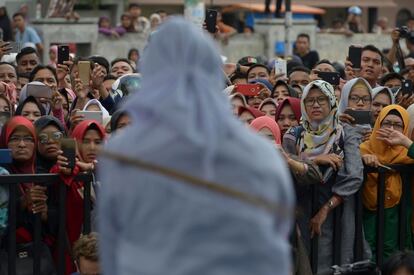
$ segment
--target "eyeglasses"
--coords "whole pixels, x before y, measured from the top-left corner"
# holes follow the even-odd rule
[[[365,104],[370,103],[372,100],[370,96],[366,96],[362,97],[354,95],[349,97],[349,101],[350,101],[356,104],[360,102],[361,101],[362,101],[364,105]]]
[[[402,131],[404,127],[404,125],[400,123],[396,123],[389,121],[383,121],[381,125],[381,128],[390,128],[392,127],[393,129]]]
[[[11,144],[18,144],[23,141],[25,143],[34,143],[34,138],[31,136],[11,136],[8,143]]]
[[[314,106],[315,102],[317,102],[319,106],[327,105],[328,103],[328,98],[325,96],[320,96],[318,97],[313,97],[311,98],[307,97],[304,101],[305,106],[310,107]]]
[[[56,142],[61,140],[63,137],[63,133],[59,131],[55,132],[49,133],[45,133],[39,134],[39,142],[42,144],[46,144],[51,140]]]

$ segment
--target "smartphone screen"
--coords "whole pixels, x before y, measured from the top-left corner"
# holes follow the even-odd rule
[[[66,45],[59,45],[58,48],[58,64],[63,64],[64,61],[69,61],[69,47]]]
[[[280,75],[282,74],[287,75],[287,64],[286,60],[282,59],[276,59],[275,62],[275,73],[276,75]]]
[[[207,30],[207,31],[211,33],[215,33],[216,31],[217,12],[216,10],[208,9],[206,13],[206,17],[205,19]]]
[[[90,62],[88,61],[79,61],[78,66],[79,73],[79,77],[84,85],[89,86],[90,78],[90,70],[91,72]]]
[[[348,57],[352,64],[354,69],[360,69],[361,67],[361,62],[362,48],[360,47],[350,45],[349,50]]]
[[[334,86],[339,85],[340,81],[340,74],[336,72],[317,72],[318,77]]]
[[[68,165],[67,167],[72,169],[75,167],[76,159],[76,143],[75,139],[69,138],[65,138],[61,140],[61,149],[63,152],[63,156],[67,158],[68,160]]]

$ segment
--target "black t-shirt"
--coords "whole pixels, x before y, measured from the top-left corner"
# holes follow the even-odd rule
[[[304,66],[310,69],[312,69],[316,64],[319,60],[319,56],[317,51],[311,50],[305,55],[300,57],[302,61]]]

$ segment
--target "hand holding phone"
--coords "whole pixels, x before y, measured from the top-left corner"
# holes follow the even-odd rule
[[[275,75],[283,75],[287,76],[287,61],[283,59],[276,59],[275,62],[274,66],[275,70]]]
[[[85,120],[93,120],[97,121],[100,125],[103,125],[103,115],[102,111],[78,111],[77,110],[76,115],[81,115],[83,116]]]
[[[47,86],[43,84],[33,83],[28,83],[27,86],[27,96],[32,96],[36,98],[42,98],[51,99],[53,94],[53,91]]]
[[[407,96],[411,96],[413,93],[413,82],[409,79],[405,79],[402,81],[401,90],[402,96],[409,95]]]
[[[69,61],[69,46],[67,45],[59,45],[58,48],[58,57],[57,55],[58,64],[64,64],[65,61]]]
[[[361,67],[361,61],[362,51],[362,47],[351,45],[349,48],[348,54],[348,58],[349,60],[352,64],[353,69],[360,69]]]
[[[235,91],[245,96],[258,96],[260,91],[263,87],[259,84],[236,84],[235,87]]]
[[[336,86],[340,84],[340,74],[336,72],[328,72],[318,71],[317,73],[318,77],[334,86]]]
[[[208,9],[206,13],[205,23],[206,25],[207,31],[211,33],[216,33],[217,17],[217,12],[216,10]]]
[[[347,114],[348,114],[354,118],[354,124],[361,125],[367,124],[371,124],[372,118],[371,111],[367,111],[357,110],[348,109],[344,112]]]
[[[72,169],[75,167],[76,161],[76,143],[75,139],[69,138],[65,138],[61,140],[61,149],[63,153],[62,156],[66,157],[67,165],[64,167]]]

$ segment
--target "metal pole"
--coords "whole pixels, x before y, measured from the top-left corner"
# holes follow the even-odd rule
[[[290,34],[292,26],[293,21],[292,20],[291,1],[292,0],[286,0],[285,3],[285,57],[290,56],[291,56],[293,52],[292,45],[290,37]]]

